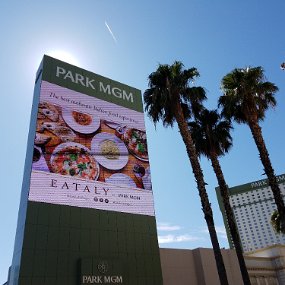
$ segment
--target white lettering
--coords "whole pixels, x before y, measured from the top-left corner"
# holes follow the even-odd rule
[[[72,82],[78,84],[80,84],[85,87],[89,88],[89,87],[95,90],[95,79],[90,79],[90,78],[78,73],[74,73],[74,75],[71,70],[66,71],[64,68],[57,66],[56,75],[58,77],[62,76],[64,80],[68,79]],[[118,98],[132,102],[134,102],[134,100],[132,92],[129,93],[117,87],[111,87],[110,84],[104,85],[104,83],[103,82],[99,82],[99,91],[109,95],[112,95]]]
[[[121,89],[116,87],[110,88],[112,87],[108,84],[104,86],[104,85],[101,81],[99,84],[100,91],[110,95],[112,94],[114,96],[118,98],[121,98],[125,100],[133,102],[133,95],[130,91],[129,95],[125,90],[121,90]]]
[[[80,82],[81,85],[85,86],[84,81],[84,76],[80,74],[76,73],[76,75],[75,79],[76,77],[75,81],[76,83]]]
[[[95,90],[95,88],[92,84],[93,81],[94,83],[94,79],[90,80],[88,79],[90,78],[86,77],[86,87],[87,87],[91,86],[90,87]]]
[[[107,94],[111,95],[110,86],[111,85],[107,85],[105,88],[102,82],[100,82],[99,87],[100,87],[100,91],[105,93],[109,93]]]
[[[261,180],[263,181],[259,181],[251,183],[251,186],[252,188],[266,186],[267,184],[267,180]]]
[[[132,100],[130,101],[133,102],[133,94],[130,92],[128,95],[124,89],[123,91],[123,99],[128,101]]]
[[[104,276],[104,282],[106,283],[110,283],[111,281],[111,276]]]
[[[113,87],[112,89],[112,93],[115,97],[119,98],[123,98],[122,97],[121,89],[117,88],[118,87]]]
[[[251,184],[251,188],[266,186],[268,185],[268,180],[266,179],[264,180],[253,182]],[[278,182],[280,182],[285,180],[285,176],[284,174],[282,175],[276,176],[277,183]]]
[[[64,68],[60,67],[57,66],[56,76],[59,77],[61,73],[62,74],[65,74],[66,72],[66,70]]]
[[[69,78],[74,84],[75,81],[71,71],[68,71],[64,77],[64,79],[65,79]]]
[[[122,276],[104,276],[104,282],[107,283],[123,283],[123,279]]]
[[[82,278],[82,283],[85,284],[102,284],[119,283],[123,283],[123,277],[121,276],[103,276],[83,275]]]

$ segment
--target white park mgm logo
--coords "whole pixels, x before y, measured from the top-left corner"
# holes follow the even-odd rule
[[[98,271],[103,274],[107,273],[108,269],[108,263],[105,261],[100,261],[97,266]]]
[[[97,268],[100,273],[104,275],[83,275],[82,278],[82,284],[112,284],[114,283],[123,284],[123,276],[119,275],[105,275],[108,271],[109,270],[109,266],[107,262],[105,261],[101,261],[97,264]]]

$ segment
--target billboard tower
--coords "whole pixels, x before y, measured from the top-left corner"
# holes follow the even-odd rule
[[[13,259],[8,284],[12,285],[21,284],[37,285],[50,284],[92,284],[157,285],[162,284],[162,278],[151,184],[149,162],[141,94],[139,90],[47,56],[45,55],[37,73],[35,87],[22,189]]]

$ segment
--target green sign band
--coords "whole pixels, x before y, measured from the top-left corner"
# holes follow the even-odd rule
[[[107,78],[88,71],[70,64],[61,61],[45,55],[43,59],[43,69],[42,80],[44,80],[73,90],[91,96],[128,108],[139,112],[143,112],[142,98],[140,90]]]

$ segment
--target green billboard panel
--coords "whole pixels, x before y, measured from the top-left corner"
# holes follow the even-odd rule
[[[44,56],[44,67],[42,77],[43,80],[69,89],[113,103],[117,105],[123,106],[136,111],[143,112],[143,107],[141,97],[141,92],[137,89],[121,83],[96,74],[91,72],[69,64],[55,59],[48,56]]]

